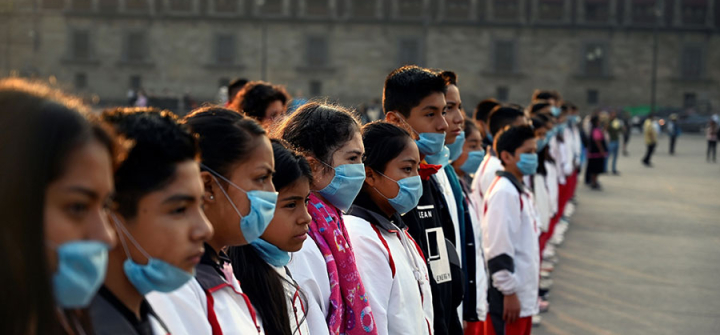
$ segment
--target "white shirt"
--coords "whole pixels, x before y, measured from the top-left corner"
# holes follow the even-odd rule
[[[414,335],[431,334],[433,327],[433,314],[432,297],[427,266],[411,237],[405,231],[397,230],[392,233],[378,226],[375,231],[372,224],[364,219],[353,215],[345,215],[344,219],[356,256],[356,263],[370,303],[379,335]],[[420,284],[414,274],[416,269],[421,279]],[[386,249],[378,233],[387,244]],[[391,256],[394,272],[390,262]],[[399,234],[405,234],[406,239]]]
[[[551,218],[558,212],[559,208],[559,186],[557,173],[557,169],[555,164],[545,160],[545,165],[547,173],[545,180],[545,184],[548,190],[548,201],[550,212],[550,216]]]
[[[563,136],[565,141],[564,146],[564,150],[563,171],[566,176],[570,176],[573,174],[575,165],[574,151],[575,146],[574,142],[575,140],[573,132],[569,126],[565,128]]]
[[[249,301],[243,294],[239,283],[232,273],[232,269],[228,264],[224,264],[229,271],[224,271],[226,278],[222,280],[223,284],[213,288],[210,300],[196,278],[194,278],[177,290],[169,293],[152,292],[146,296],[158,315],[165,323],[173,335],[190,334],[196,335],[212,334],[212,329],[208,317],[208,303],[212,301],[213,310],[223,334],[234,334],[241,335],[264,334],[259,318],[256,316],[254,321],[250,311],[253,307],[248,305]],[[260,328],[256,327],[255,321]]]
[[[558,142],[556,137],[552,137],[548,145],[551,146],[549,150],[551,155],[555,161],[555,165],[557,173],[557,180],[560,185],[565,185],[566,181],[565,176],[563,172],[563,162],[564,156],[563,158],[564,153],[560,147],[560,143]]]
[[[521,305],[520,317],[532,316],[538,312],[539,256],[538,230],[534,208],[534,202],[532,194],[524,187],[521,194],[508,177],[498,177],[486,196],[484,205],[487,210],[482,221],[484,249],[488,262],[501,255],[507,255],[513,260],[514,272],[504,269],[491,274],[493,286],[505,295],[516,293]]]
[[[532,176],[533,180],[534,192],[534,198],[536,206],[538,213],[540,224],[540,230],[543,232],[547,232],[549,228],[549,223],[552,216],[550,204],[549,193],[546,182],[546,177],[540,174],[536,174]]]
[[[303,244],[301,250],[293,254],[291,260],[287,266],[290,270],[293,277],[307,297],[308,301],[306,322],[311,335],[322,335],[329,334],[329,331],[326,319],[328,314],[329,308],[331,290],[327,268],[325,260],[315,241],[309,238]]]
[[[501,160],[493,155],[487,154],[478,169],[473,179],[471,187],[471,191],[473,199],[476,203],[481,204],[483,203],[483,198],[486,194],[488,189],[492,183],[496,176],[496,172],[504,170]]]
[[[479,206],[473,199],[468,199],[470,216],[475,238],[475,244],[476,256],[475,254],[476,272],[475,280],[476,288],[476,303],[477,301],[476,311],[480,321],[485,321],[488,313],[487,296],[487,271],[486,267],[482,241],[482,231]]]

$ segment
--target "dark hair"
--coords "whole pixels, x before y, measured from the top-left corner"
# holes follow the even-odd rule
[[[555,162],[552,158],[549,153],[549,147],[547,144],[538,154],[539,158],[538,159],[538,164],[537,173],[545,176],[547,175],[547,171],[544,165],[545,161]],[[532,125],[535,130],[541,127],[546,127],[550,121],[547,117],[543,118],[538,117],[534,117],[530,120],[532,120]]]
[[[360,124],[356,116],[348,110],[339,106],[315,102],[309,102],[299,108],[283,122],[276,130],[278,137],[286,141],[305,156],[312,156],[332,166],[332,154],[340,147],[350,140],[360,128]]]
[[[234,273],[242,287],[263,321],[263,326],[267,334],[273,334],[290,335],[294,325],[290,322],[285,284],[289,284],[299,291],[304,305],[307,306],[307,299],[299,288],[297,283],[289,281],[281,275],[258,255],[255,249],[250,245],[229,248],[228,252],[233,268]],[[273,184],[278,191],[292,184],[302,177],[306,177],[308,181],[312,180],[311,169],[306,159],[291,149],[281,140],[272,140],[276,172],[273,177]],[[305,322],[305,318],[299,323]]]
[[[312,182],[312,170],[307,160],[299,153],[291,148],[287,142],[281,139],[271,139],[272,145],[276,172],[273,176],[272,181],[275,188],[278,192],[284,188],[292,184],[303,176]]]
[[[248,79],[242,78],[237,78],[235,79],[229,83],[228,88],[228,102],[233,102],[239,91],[248,83]]]
[[[599,122],[600,120],[598,115],[592,115],[590,119],[591,126],[595,127],[598,126],[599,126]],[[652,115],[651,113],[648,117],[648,118],[652,117]]]
[[[146,107],[120,108],[105,110],[102,114],[102,119],[111,125],[117,134],[127,140],[131,145],[125,161],[120,165],[115,173],[115,199],[117,212],[127,218],[133,218],[137,213],[137,206],[140,198],[151,192],[156,191],[164,187],[175,179],[175,173],[178,164],[198,158],[199,152],[196,140],[184,126],[178,123],[178,117],[169,111]]]
[[[535,138],[534,129],[528,125],[523,125],[521,126],[517,126],[507,127],[498,133],[495,145],[495,149],[499,158],[503,151],[507,151],[512,155],[514,155],[516,150],[523,145],[525,141]]]
[[[496,100],[491,98],[483,100],[477,104],[474,115],[474,119],[479,121],[488,122],[488,118],[490,113],[494,108],[501,104]]]
[[[383,109],[386,114],[392,111],[397,111],[406,118],[410,116],[410,112],[414,107],[418,106],[423,99],[434,93],[446,93],[446,87],[444,78],[438,73],[431,70],[412,65],[410,66],[404,66],[393,71],[388,75],[385,81],[383,93]]]
[[[550,106],[550,103],[546,100],[535,100],[533,104],[529,107],[529,115],[534,116],[540,111],[549,106]]]
[[[557,91],[543,90],[535,90],[533,93],[532,97],[532,101],[541,100],[547,100],[551,99],[560,100],[560,96],[558,92]]]
[[[257,120],[262,120],[266,115],[266,111],[268,106],[275,101],[280,101],[285,106],[290,98],[284,87],[278,85],[274,85],[261,81],[251,81],[246,84],[237,94],[229,108],[233,109]]]
[[[45,85],[13,78],[0,80],[0,164],[0,208],[3,214],[3,223],[0,227],[0,261],[6,268],[0,276],[0,285],[5,288],[0,295],[3,305],[0,309],[0,333],[14,335],[76,333],[78,324],[87,332],[93,332],[86,312],[75,310],[61,311],[71,329],[63,329],[56,307],[47,256],[44,220],[45,197],[48,186],[64,174],[68,158],[75,150],[92,141],[97,141],[108,150],[109,157],[114,157],[114,141],[100,126],[91,122],[83,114],[89,110],[77,99]]]
[[[519,117],[521,117],[525,115],[521,109],[516,106],[506,105],[498,105],[493,109],[488,118],[488,124],[491,133],[494,137],[502,129],[511,124]]]
[[[469,119],[465,119],[464,122],[464,131],[466,138],[471,134],[473,130],[479,130],[476,125],[475,122]]]
[[[254,120],[229,109],[216,106],[208,106],[194,110],[182,120],[198,138],[201,155],[201,161],[203,165],[228,178],[229,171],[232,166],[247,159],[255,147],[255,140],[262,135],[266,135],[265,130]]]
[[[446,86],[453,85],[457,86],[457,82],[458,82],[456,73],[452,71],[442,71],[440,74],[444,81]]]
[[[405,130],[388,122],[376,121],[365,125],[362,129],[363,142],[365,149],[365,157],[364,164],[374,170],[379,172],[384,173],[387,163],[397,157],[408,146],[408,139],[412,140],[412,136]]]

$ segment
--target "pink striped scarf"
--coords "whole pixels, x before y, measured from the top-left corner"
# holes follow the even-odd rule
[[[308,211],[312,218],[310,225],[309,235],[315,242],[325,258],[331,288],[330,301],[327,319],[330,335],[378,334],[366,292],[357,269],[353,250],[340,211],[332,205],[325,203],[312,193],[309,202]]]

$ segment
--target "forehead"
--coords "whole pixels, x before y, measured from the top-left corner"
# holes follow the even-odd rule
[[[452,102],[456,102],[460,100],[460,95],[458,87],[454,85],[449,85],[447,88],[446,99],[448,103],[452,101]]]
[[[102,188],[102,190],[110,190],[113,186],[111,157],[109,152],[103,145],[96,141],[91,141],[73,150],[69,155],[65,165],[63,173],[58,180],[59,184],[68,185],[85,186],[92,189]]]
[[[359,130],[354,130],[354,133],[351,139],[341,145],[335,152],[341,154],[351,153],[355,153],[357,152],[364,153],[364,146],[362,140],[362,136]]]
[[[171,180],[163,187],[146,195],[146,198],[150,198],[155,200],[162,201],[166,197],[176,194],[197,195],[202,194],[203,190],[203,186],[201,181],[199,165],[195,160],[187,160],[176,165],[175,173]]]

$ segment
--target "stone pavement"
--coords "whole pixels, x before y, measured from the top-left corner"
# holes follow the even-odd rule
[[[668,138],[662,137],[653,160],[655,168],[646,168],[639,162],[645,151],[642,137],[636,134],[630,141],[630,157],[619,157],[618,168],[622,176],[602,175],[600,181],[605,190],[597,193],[582,185],[578,185],[578,206],[563,244],[557,251],[560,261],[553,274],[554,286],[550,294],[551,309],[543,315],[542,326],[533,329],[534,335],[596,334],[600,335],[621,334],[720,334],[720,164],[705,163],[706,140],[697,134],[680,137],[675,156],[668,155]]]

